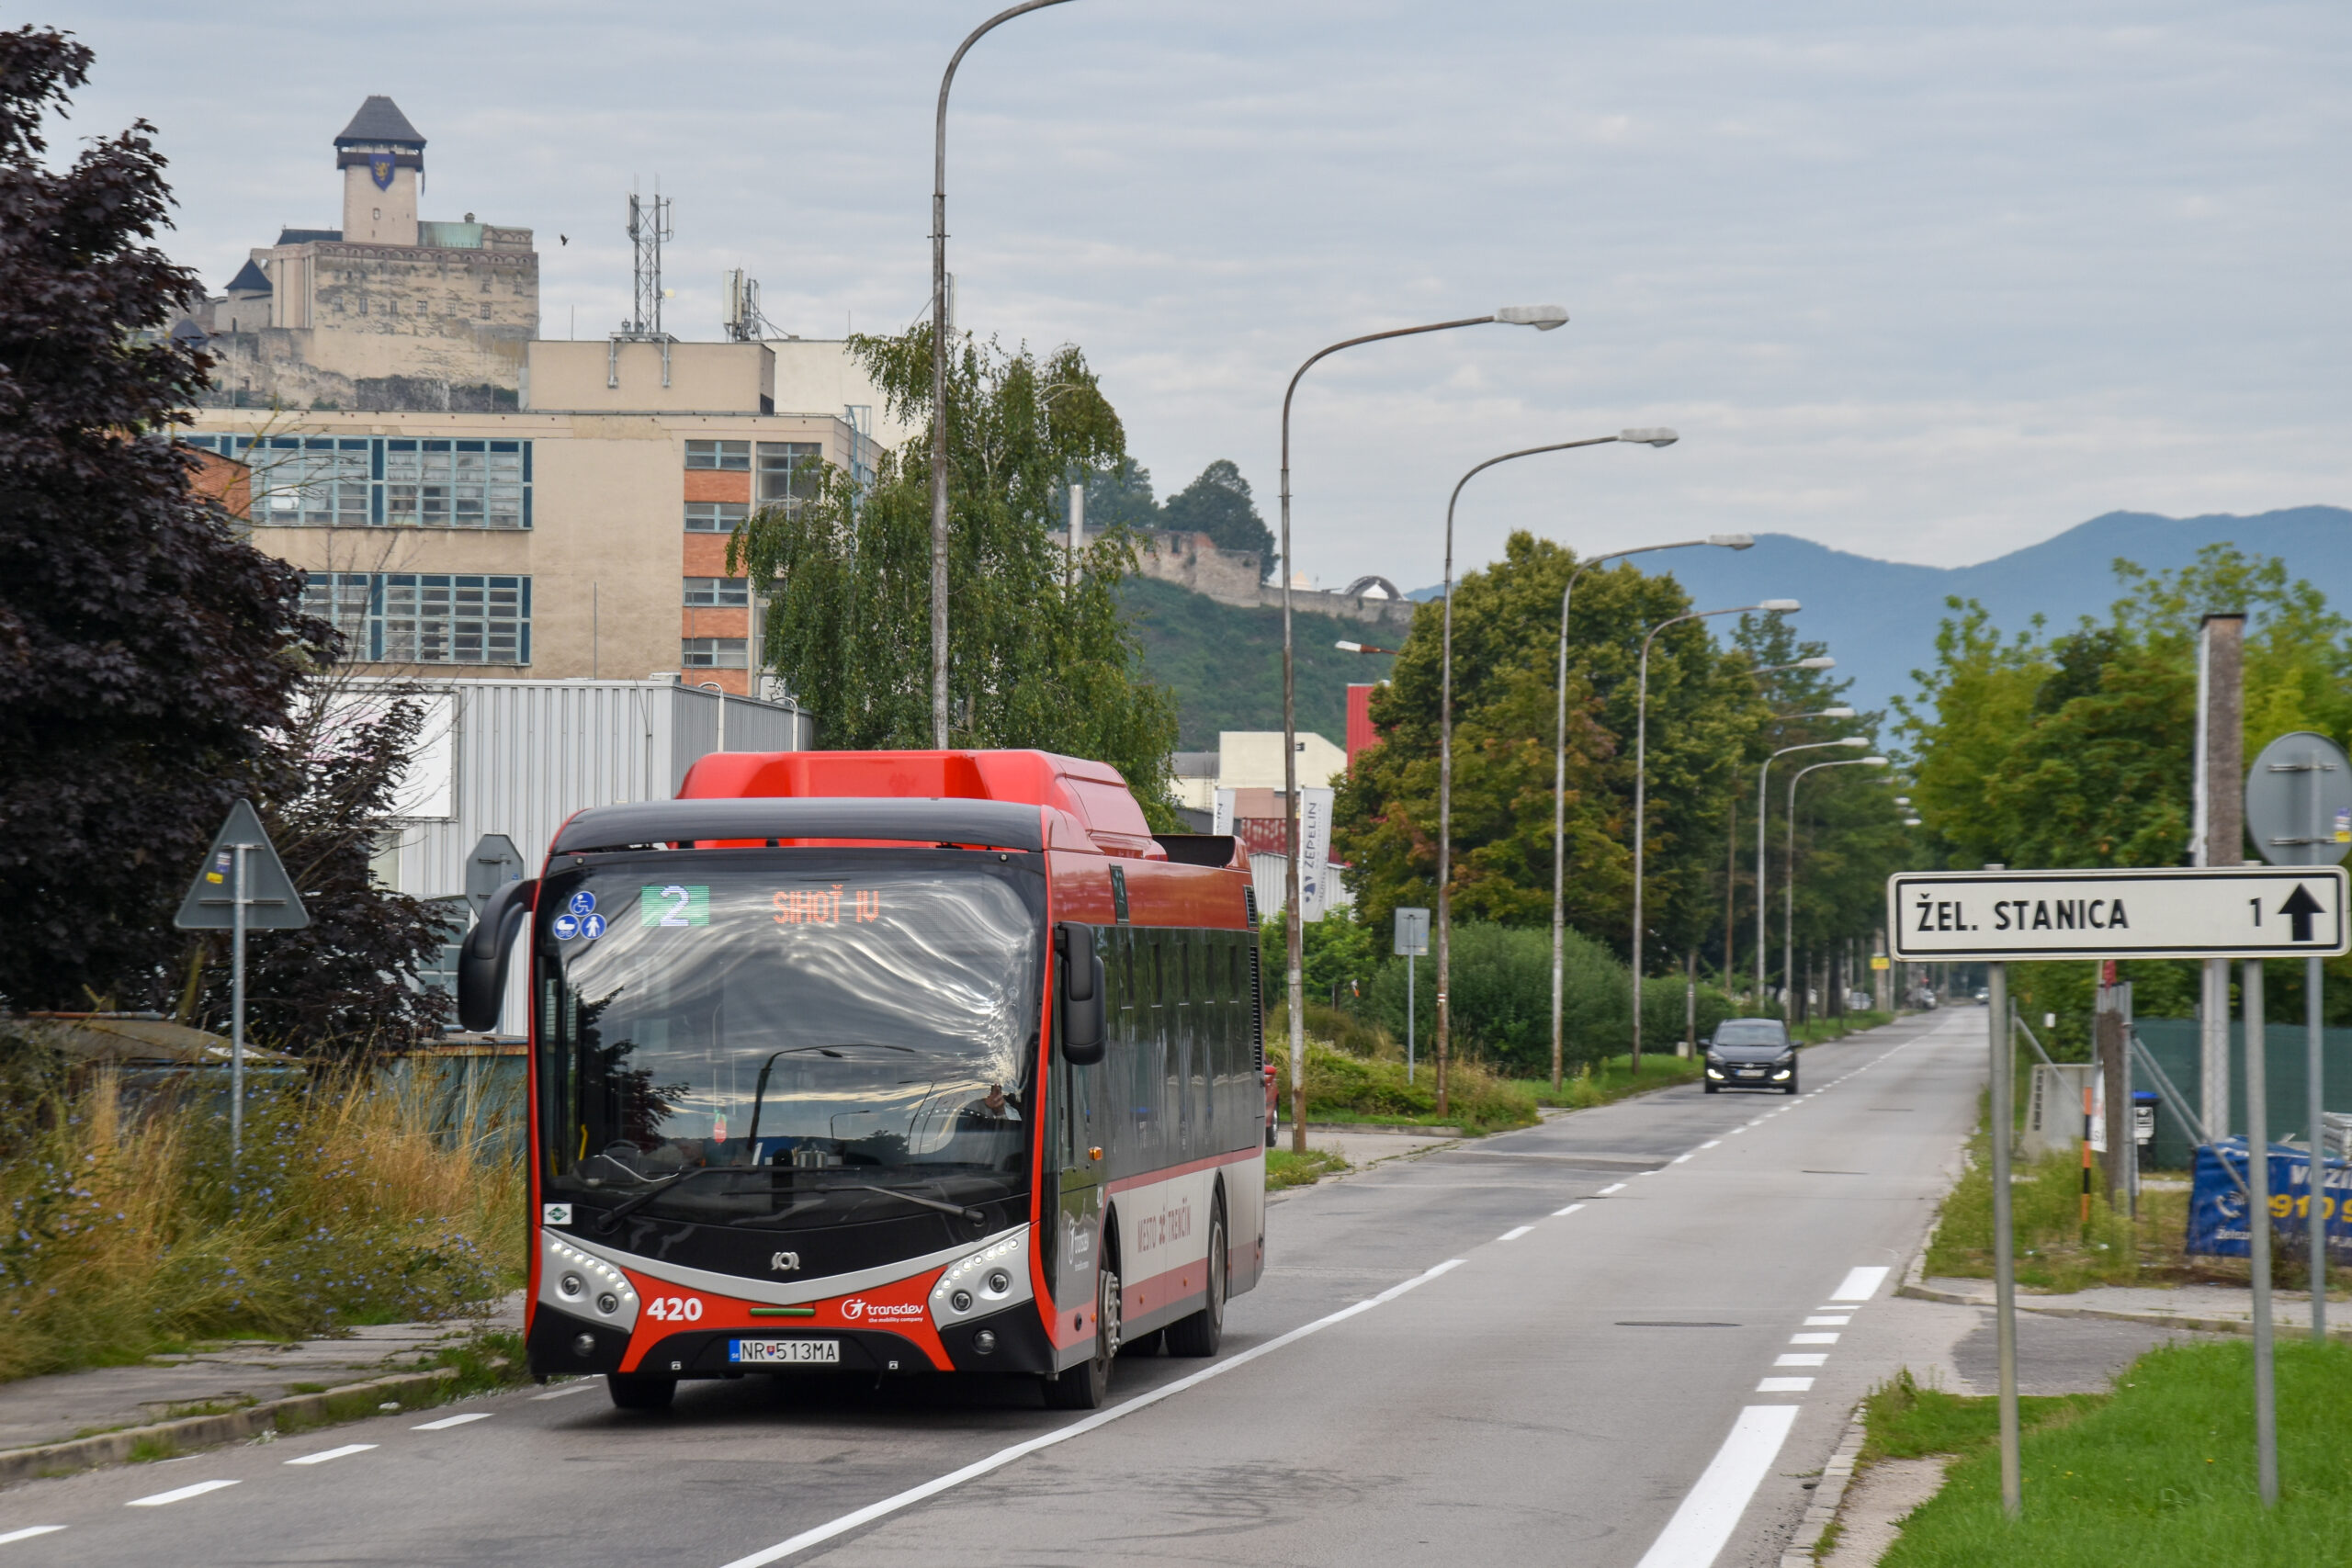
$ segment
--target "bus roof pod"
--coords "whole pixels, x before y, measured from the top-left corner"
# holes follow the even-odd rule
[[[1006,803],[1069,814],[1091,847],[1107,855],[1156,860],[1168,858],[1119,772],[1106,763],[1030,750],[721,752],[707,754],[690,768],[678,791],[678,801],[779,799],[851,803]],[[1055,848],[1075,848],[1059,830],[1050,834]],[[1031,813],[1031,837],[1040,837],[1038,818]],[[824,837],[902,836],[833,832]],[[944,833],[938,838],[950,842],[978,841]]]

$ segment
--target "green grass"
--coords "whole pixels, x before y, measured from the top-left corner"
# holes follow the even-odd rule
[[[1940,1394],[1923,1410],[1895,1413],[1886,1425],[1895,1440],[1973,1440],[1937,1496],[1910,1516],[1882,1568],[2297,1568],[2352,1561],[2352,1427],[2341,1414],[2352,1405],[2352,1348],[2282,1339],[2278,1348],[2280,1504],[2266,1511],[2256,1496],[2252,1436],[2250,1344],[2237,1338],[2160,1348],[2124,1371],[2110,1396],[2081,1401],[2060,1420],[2047,1412],[2021,1443],[2025,1515],[2013,1522],[2000,1509],[1997,1456],[1983,1434],[1990,1429],[1992,1399],[1952,1401],[1982,1414],[1943,1409]]]
[[[1866,1465],[1885,1459],[1910,1459],[1939,1455],[1967,1455],[1997,1438],[1997,1402],[1995,1398],[1961,1395],[1932,1386],[1921,1386],[1906,1370],[1869,1394],[1864,1401],[1865,1439],[1858,1462]],[[2055,1396],[2021,1396],[2018,1403],[2021,1430],[2030,1431],[2052,1422],[2072,1419],[2106,1403],[2104,1393]]]
[[[1437,1109],[1435,1063],[1423,1060],[1408,1082],[1407,1065],[1392,1043],[1380,1045],[1375,1054],[1359,1055],[1311,1035],[1306,1042],[1308,1121],[1398,1126],[1447,1126],[1472,1135],[1532,1124],[1539,1119],[1533,1095],[1499,1077],[1476,1059],[1457,1058],[1449,1064],[1447,1107],[1442,1115]],[[1290,1093],[1287,1055],[1276,1052],[1278,1101],[1287,1112]]]
[[[1324,1176],[1342,1173],[1348,1168],[1347,1162],[1336,1153],[1310,1148],[1304,1156],[1286,1149],[1269,1149],[1266,1159],[1266,1187],[1271,1190],[1314,1184]]]

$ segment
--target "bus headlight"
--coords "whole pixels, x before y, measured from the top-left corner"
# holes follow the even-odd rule
[[[980,1313],[996,1311],[1012,1303],[1031,1299],[1028,1228],[1024,1226],[1003,1235],[956,1261],[944,1270],[930,1293],[931,1315],[935,1325],[944,1326]]]
[[[543,1227],[539,1232],[539,1299],[544,1304],[576,1313],[583,1303],[590,1303],[615,1326],[634,1330],[640,1304],[638,1293],[621,1268],[588,1251],[568,1236]]]

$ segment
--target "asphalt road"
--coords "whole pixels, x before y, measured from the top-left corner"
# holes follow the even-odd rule
[[[1046,1411],[1022,1384],[935,1381],[686,1383],[671,1413],[625,1415],[587,1381],[161,1462],[31,1483],[0,1494],[0,1567],[122,1562],[613,1565],[946,1564],[1565,1562],[1614,1568],[1775,1564],[1856,1398],[1899,1365],[1903,1345],[1884,1302],[1941,1194],[1983,1081],[1984,1011],[1962,1008],[1805,1053],[1800,1098],[1671,1090],[1289,1194],[1270,1210],[1268,1280],[1232,1305],[1226,1350],[1216,1360],[1124,1359],[1112,1408],[1087,1418]]]

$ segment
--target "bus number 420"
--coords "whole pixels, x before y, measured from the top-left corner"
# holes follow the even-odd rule
[[[704,1314],[704,1304],[698,1298],[669,1296],[651,1298],[647,1306],[647,1315],[657,1320],[682,1322],[700,1321]]]

